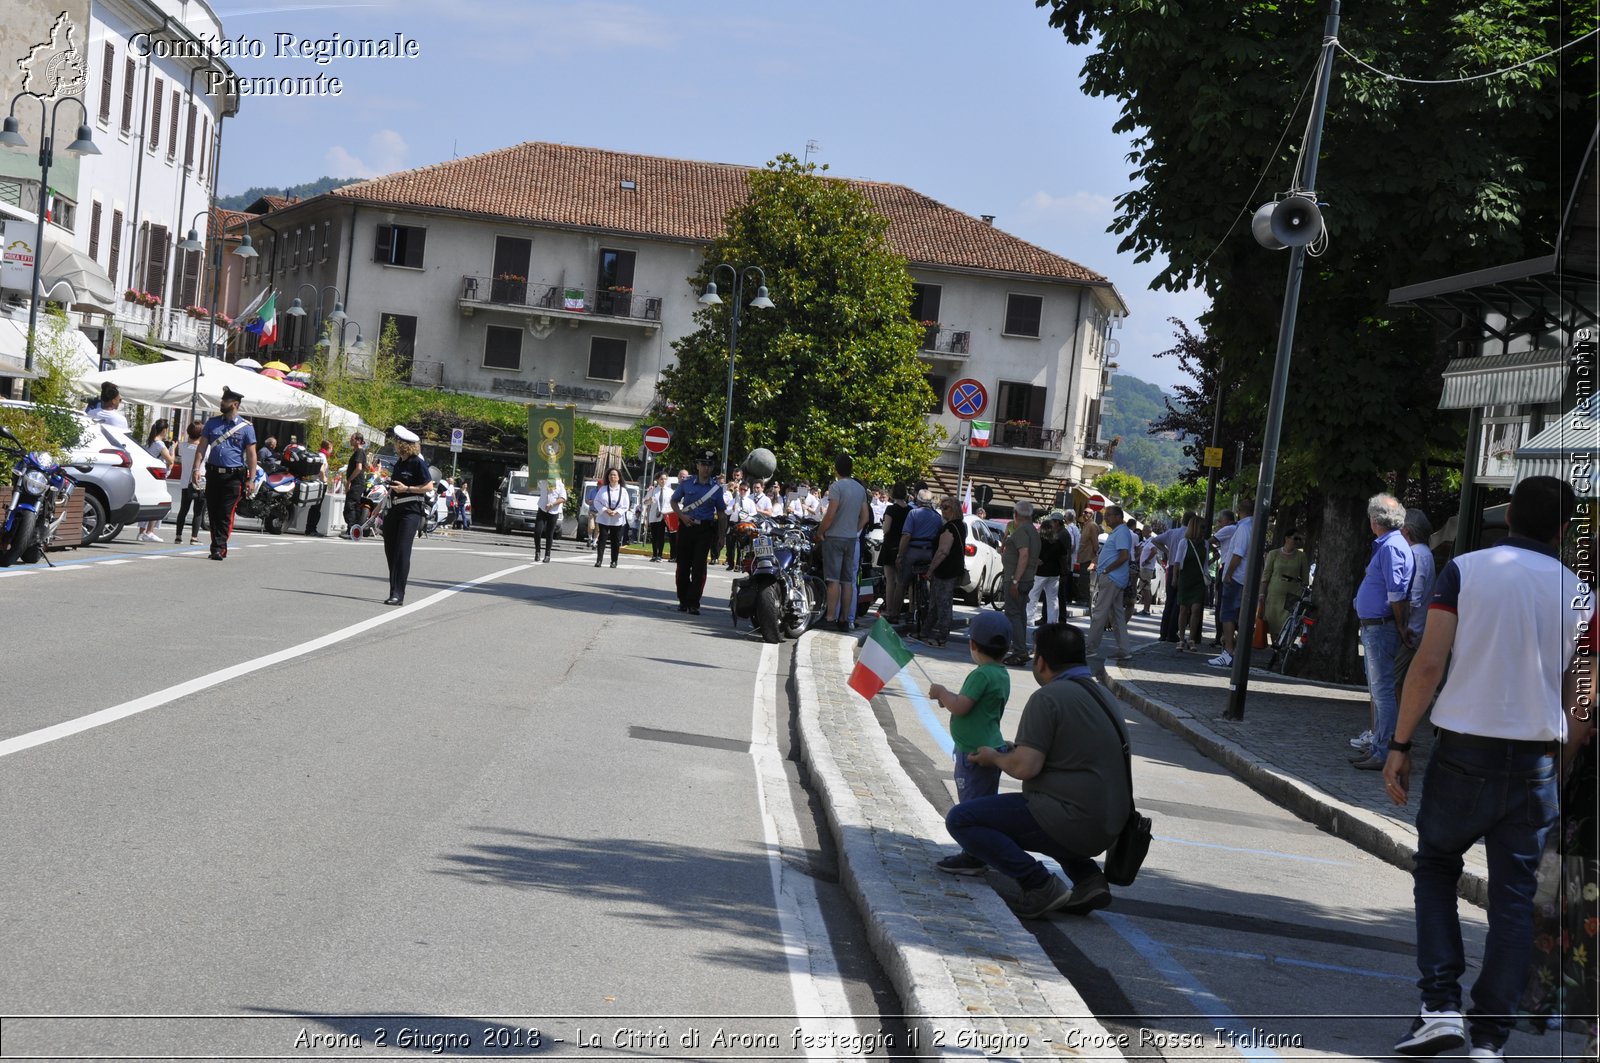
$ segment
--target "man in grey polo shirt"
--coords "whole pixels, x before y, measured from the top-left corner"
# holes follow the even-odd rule
[[[860,533],[872,517],[865,487],[853,478],[853,458],[842,450],[836,457],[834,466],[837,477],[828,490],[828,504],[815,537],[821,545],[822,561],[827,597],[824,622],[841,631],[849,631],[843,591],[847,575],[853,577],[848,568]]]

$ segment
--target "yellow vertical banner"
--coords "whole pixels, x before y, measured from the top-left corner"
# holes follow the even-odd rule
[[[574,408],[570,406],[562,407],[545,407],[529,406],[528,463],[530,478],[535,479],[557,476],[566,484],[572,484],[574,473]]]

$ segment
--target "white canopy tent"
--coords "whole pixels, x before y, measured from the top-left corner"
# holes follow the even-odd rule
[[[348,431],[361,431],[371,442],[381,445],[385,434],[363,423],[358,415],[307,392],[218,359],[201,357],[198,384],[199,406],[212,411],[219,407],[224,386],[244,395],[241,411],[244,415],[288,421],[304,421],[319,411],[325,424]],[[89,374],[79,381],[85,395],[98,396],[102,382],[115,383],[125,399],[153,406],[187,408],[196,389],[194,359],[180,359]]]

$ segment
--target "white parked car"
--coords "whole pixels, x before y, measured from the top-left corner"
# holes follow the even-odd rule
[[[91,422],[106,445],[98,445],[93,448],[104,454],[113,454],[131,473],[134,485],[134,497],[139,506],[133,521],[139,522],[164,520],[172,506],[172,499],[166,483],[166,468],[159,459],[149,454],[130,433],[116,426],[95,422]],[[108,541],[120,533],[124,524],[108,523],[105,530],[98,537],[98,541]]]

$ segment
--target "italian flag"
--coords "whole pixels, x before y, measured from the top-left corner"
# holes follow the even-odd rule
[[[869,632],[847,685],[869,702],[913,657],[886,619],[880,617]]]
[[[971,426],[969,444],[974,447],[989,447],[992,423],[988,421],[973,420]]]
[[[265,346],[273,344],[277,337],[276,312],[276,293],[274,292],[260,308],[260,345]]]

